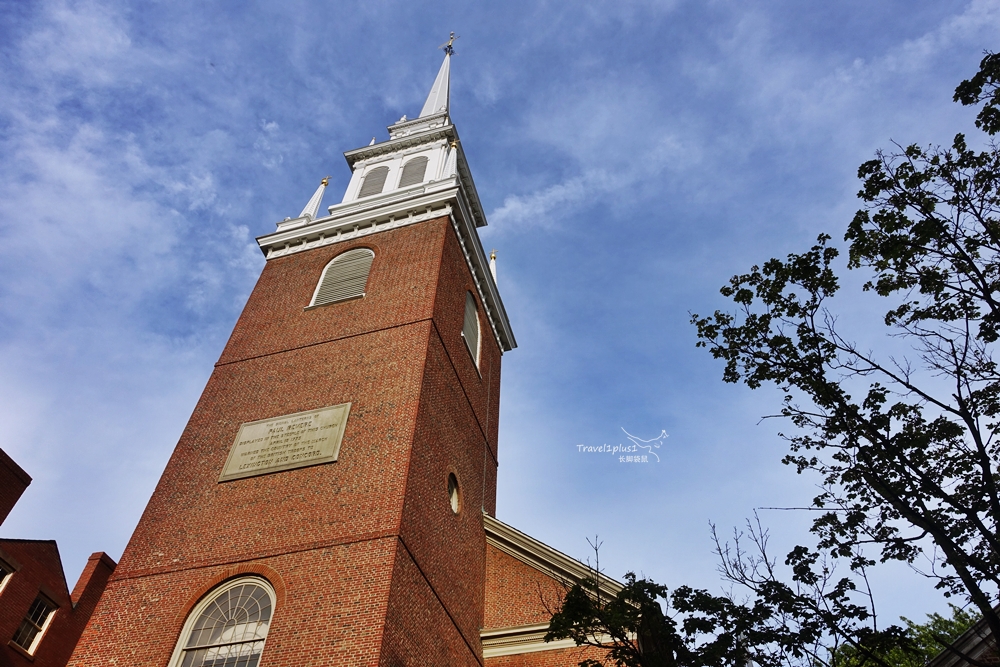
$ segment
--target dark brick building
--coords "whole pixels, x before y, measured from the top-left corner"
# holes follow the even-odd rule
[[[554,600],[563,584],[587,573],[578,563],[494,519],[501,357],[516,344],[477,230],[487,223],[448,106],[450,47],[420,116],[389,126],[390,140],[345,153],[354,173],[342,202],[319,214],[326,178],[298,218],[280,221],[276,232],[257,239],[268,261],[70,663],[75,666],[144,665],[163,667],[319,665],[574,665],[582,658],[578,648],[541,642],[546,616],[541,591]]]
[[[56,542],[49,540],[0,539],[0,667],[8,667],[34,665],[38,667],[63,667],[67,662],[115,567],[115,562],[102,552],[92,555],[72,592],[69,592]],[[0,525],[32,480],[4,451],[0,449]]]

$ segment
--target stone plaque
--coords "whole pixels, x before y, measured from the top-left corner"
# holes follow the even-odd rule
[[[242,424],[218,482],[336,461],[351,405],[346,403],[329,407]]]

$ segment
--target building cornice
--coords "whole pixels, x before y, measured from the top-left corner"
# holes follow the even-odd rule
[[[443,126],[429,129],[424,131],[406,135],[383,142],[351,150],[343,153],[348,164],[352,169],[358,163],[393,154],[411,147],[429,144],[438,140],[458,140],[457,130],[454,125],[449,124]]]
[[[487,544],[491,545],[510,556],[563,583],[571,585],[587,578],[597,578],[601,593],[613,597],[623,588],[623,584],[596,571],[587,565],[484,513],[483,518]]]
[[[480,634],[484,658],[489,658],[542,651],[572,648],[576,646],[573,639],[564,639],[545,642],[544,637],[549,627],[548,623],[535,624],[493,629],[483,629]]]

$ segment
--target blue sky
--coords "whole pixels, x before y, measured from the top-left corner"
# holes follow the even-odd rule
[[[754,263],[806,248],[822,230],[839,239],[857,206],[856,166],[892,142],[947,143],[956,131],[970,131],[972,112],[950,102],[955,84],[975,71],[984,49],[997,49],[1000,1],[792,2],[681,1],[505,2],[88,2],[0,0],[0,445],[35,478],[0,535],[58,540],[71,584],[93,550],[119,557],[264,262],[253,240],[302,208],[323,175],[333,175],[326,205],[338,201],[350,175],[341,153],[387,136],[385,125],[418,112],[440,63],[439,45],[452,29],[459,34],[452,71],[452,108],[490,223],[482,232],[484,247],[497,249],[500,289],[520,347],[503,357],[498,517],[572,555],[587,557],[586,536],[602,536],[602,564],[613,577],[634,569],[672,586],[687,583],[719,590],[708,529],[711,520],[725,533],[760,507],[802,505],[815,494],[815,482],[781,465],[780,424],[759,418],[776,410],[776,394],[721,383],[721,366],[695,345],[689,314],[724,306],[717,287]],[[884,616],[915,616],[944,607],[931,586],[901,567],[875,580]],[[627,443],[622,428],[644,439],[668,432],[658,463],[626,466],[576,446]],[[809,516],[763,510],[778,555],[802,539]],[[839,298],[845,321],[878,346],[884,332],[866,323],[874,304]]]

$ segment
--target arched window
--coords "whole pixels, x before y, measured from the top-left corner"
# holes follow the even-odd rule
[[[400,188],[416,184],[423,182],[428,162],[428,157],[418,157],[410,160],[403,166],[402,172],[399,183]]]
[[[475,298],[471,292],[467,292],[462,335],[477,368],[479,360],[480,330],[478,311]]]
[[[343,253],[334,258],[325,268],[318,284],[310,305],[315,306],[364,296],[367,281],[374,256],[374,252],[367,248],[357,248]]]
[[[378,194],[382,192],[389,171],[388,167],[377,167],[368,172],[365,176],[358,196],[359,198]]]
[[[169,667],[257,667],[264,647],[275,603],[274,591],[266,580],[258,577],[243,577],[223,584],[212,591],[196,605],[186,621]]]

